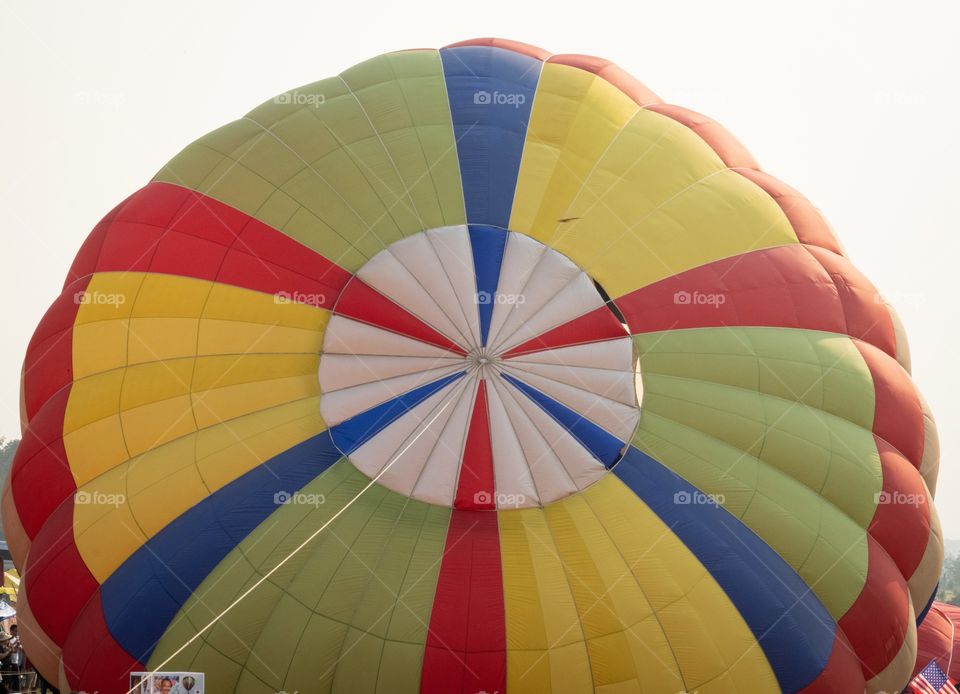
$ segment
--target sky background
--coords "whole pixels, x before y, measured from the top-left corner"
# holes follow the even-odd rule
[[[188,143],[278,93],[327,77],[376,54],[409,47],[435,47],[475,36],[500,36],[532,43],[557,53],[588,53],[612,59],[667,100],[714,117],[743,141],[767,171],[802,191],[830,219],[853,261],[898,308],[911,340],[915,378],[939,422],[942,450],[938,503],[946,537],[960,538],[960,504],[943,503],[960,492],[958,374],[957,220],[960,212],[960,130],[953,121],[960,112],[958,5],[946,2],[810,2],[783,4],[747,1],[660,3],[592,1],[539,3],[489,0],[481,4],[348,2],[344,3],[135,2],[47,3],[5,2],[0,6],[0,132],[6,133],[0,156],[0,278],[4,315],[0,355],[0,436],[19,437],[19,379],[23,354],[34,327],[57,294],[71,262],[87,233],[114,205],[147,182],[162,165]]]

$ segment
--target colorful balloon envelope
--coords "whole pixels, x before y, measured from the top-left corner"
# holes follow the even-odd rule
[[[825,219],[802,195],[766,173],[731,135],[705,116],[666,103],[611,62],[497,39],[381,55],[324,80],[284,93],[191,144],[97,225],[77,255],[61,293],[39,325],[26,355],[22,395],[24,436],[3,499],[4,524],[25,586],[17,608],[28,656],[63,688],[127,692],[130,671],[203,672],[209,692],[466,693],[875,692],[902,688],[915,665],[917,620],[931,600],[943,560],[933,497],[938,463],[936,426],[912,381],[905,335],[893,310],[848,259]]]

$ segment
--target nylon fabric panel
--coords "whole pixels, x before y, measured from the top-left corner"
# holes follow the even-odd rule
[[[618,458],[624,443],[603,429],[577,413],[509,374],[504,374],[504,378],[526,396],[535,402],[565,428],[602,463],[608,467],[612,466]]]
[[[879,455],[868,428],[872,418],[872,384],[869,371],[849,338],[814,332],[749,328],[677,331],[635,338],[640,354],[645,393],[644,414],[633,444],[704,492],[723,499],[723,506],[767,542],[805,579],[836,620],[855,602],[867,575],[867,532],[882,485]],[[872,489],[874,494],[852,497],[851,487]]]
[[[440,53],[449,96],[458,157],[463,183],[467,220],[472,224],[485,224],[508,228],[521,157],[527,133],[526,128],[542,64],[539,60],[501,48],[480,46],[468,46],[442,49]]]
[[[758,186],[726,167],[713,150],[690,129],[663,115],[640,108],[601,79],[572,67],[547,63],[544,71],[528,129],[528,152],[519,173],[517,198],[510,224],[571,258],[615,297],[696,266],[755,249],[797,243],[797,237],[780,207]],[[634,258],[649,258],[649,262],[638,265]]]
[[[124,503],[85,503],[74,506],[73,522],[75,542],[85,564],[101,584],[128,557],[178,516],[206,497],[283,452],[323,431],[323,425],[318,416],[319,397],[312,397],[241,417],[224,424],[215,425],[150,450],[104,473],[78,489],[78,495],[91,501],[117,499]]]
[[[264,222],[353,272],[392,241],[425,228],[466,223],[456,148],[440,58],[435,50],[393,53],[367,61],[341,75],[288,91],[289,99],[273,99],[250,112],[247,116],[208,134],[185,149],[162,169],[156,178],[200,191]]]
[[[223,682],[223,687],[275,691],[378,693],[418,690],[427,627],[450,510],[406,499],[381,487],[372,488],[261,584],[222,619],[222,625],[207,632],[165,666],[205,671],[209,681]],[[214,569],[186,603],[161,640],[148,665],[155,668],[265,574],[305,542],[363,489],[370,480],[343,460],[301,490],[304,499],[323,498],[323,504],[291,503],[279,506]],[[366,657],[372,657],[380,667],[359,666]]]
[[[585,492],[543,509],[501,514],[509,661],[508,691],[557,692],[605,691],[728,691],[738,684],[748,691],[780,691],[769,665],[735,607],[692,554],[649,509],[618,481],[608,477]],[[630,669],[629,659],[646,663],[636,680],[613,681],[616,672]],[[647,618],[636,625],[636,607],[626,608],[626,619],[619,618],[625,597],[633,604],[647,604]],[[598,666],[592,673],[605,679],[592,681],[590,651]],[[626,644],[611,635],[624,632]],[[642,634],[648,649],[635,642]]]
[[[834,644],[836,624],[820,601],[807,588],[800,577],[767,545],[747,527],[715,503],[693,503],[694,495],[702,493],[647,455],[631,447],[613,472],[670,527],[707,569],[737,607],[766,655],[782,689],[795,692],[813,681],[824,669]],[[771,572],[778,578],[775,586],[765,581]]]
[[[506,682],[506,653],[502,575],[497,514],[492,512],[455,509],[452,514],[432,611],[423,664],[423,673],[420,690],[421,694],[470,694],[480,691],[504,691]]]
[[[273,512],[283,496],[300,489],[340,457],[328,433],[323,433],[284,452],[196,504],[163,529],[122,564],[101,586],[105,618],[110,631],[124,649],[142,661],[148,659],[159,637],[193,590],[224,557],[265,518]],[[153,618],[145,625],[142,616],[145,612]]]
[[[452,384],[463,375],[462,371],[447,376],[417,388],[365,411],[335,426],[332,430],[332,437],[338,448],[348,454],[355,450],[377,433],[382,430],[417,404]]]
[[[493,310],[507,236],[505,231],[489,227],[472,225],[469,230],[477,287],[477,297],[481,334],[481,344],[486,346]]]

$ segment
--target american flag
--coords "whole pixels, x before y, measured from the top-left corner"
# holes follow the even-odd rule
[[[909,687],[911,692],[922,694],[959,694],[954,682],[946,675],[935,660],[931,660],[929,664],[911,681]]]

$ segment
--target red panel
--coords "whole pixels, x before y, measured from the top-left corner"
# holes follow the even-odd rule
[[[499,534],[496,512],[453,509],[433,607],[424,657],[421,687],[422,694],[475,694],[482,691],[503,693],[506,689],[506,638]]]
[[[76,485],[68,464],[62,438],[63,416],[69,396],[70,388],[64,388],[46,402],[44,406],[30,422],[15,455],[10,475],[13,497],[23,529],[31,539],[36,537],[47,518],[63,501],[74,493]]]
[[[146,670],[145,666],[133,658],[114,640],[107,627],[103,614],[100,593],[96,592],[84,607],[63,649],[63,664],[68,680],[73,687],[79,689],[81,681],[85,691],[103,694],[124,694],[128,692],[129,672]]]
[[[859,662],[853,649],[842,630],[838,629],[830,656],[822,672],[815,680],[800,691],[801,694],[847,694],[851,692],[863,692],[865,688],[865,679]]]
[[[57,508],[44,525],[31,546],[27,559],[24,584],[27,588],[29,604],[37,622],[55,643],[62,646],[65,642],[72,624],[83,607],[100,586],[84,563],[74,542],[73,527],[74,502],[72,497]]]
[[[895,338],[888,312],[882,303],[878,303],[872,287],[846,259],[816,247],[792,244],[747,253],[707,264],[659,281],[616,299],[615,303],[624,315],[633,334],[673,329],[734,326],[762,326],[799,328],[848,334],[872,343],[892,355],[895,349]]]
[[[23,365],[23,401],[24,411],[28,423],[48,399],[60,390],[72,382],[72,330],[80,304],[78,297],[86,288],[88,280],[83,279],[68,286],[44,314],[29,343]]]
[[[891,558],[875,539],[868,535],[868,567],[867,580],[860,594],[848,611],[838,622],[860,660],[865,680],[871,679],[881,672],[899,652],[908,631],[912,628],[909,606],[911,600],[907,584]]]
[[[922,409],[916,389],[909,375],[893,358],[871,345],[856,340],[857,346],[872,375],[876,399],[873,432],[894,447],[919,469],[922,459],[925,437]]]
[[[821,264],[833,279],[844,307],[848,334],[863,340],[878,347],[892,356],[896,357],[896,336],[892,319],[889,312],[873,284],[845,258],[815,245],[804,246]]]
[[[350,273],[295,240],[230,206],[197,192],[166,183],[153,182],[144,187],[116,209],[94,230],[71,269],[71,275],[84,276],[96,271],[154,272],[217,281],[266,293],[301,297],[303,302],[326,308],[333,306]]]
[[[343,291],[336,307],[336,313],[378,327],[463,355],[467,353],[455,343],[359,279],[354,279]]]
[[[454,506],[463,509],[495,509],[494,497],[495,489],[492,449],[489,426],[486,386],[485,381],[480,379],[463,454]]]
[[[531,339],[503,353],[504,359],[539,351],[627,337],[624,327],[606,306],[601,306],[594,310]]]
[[[868,531],[884,548],[896,564],[902,575],[909,580],[920,563],[927,548],[930,532],[930,513],[932,501],[928,494],[926,486],[914,467],[899,451],[882,439],[875,436],[883,474],[883,492]]]
[[[75,258],[68,273],[64,288],[76,280],[83,278],[93,273],[109,229],[118,213],[128,203],[129,197],[119,204],[98,223],[82,245]]]

